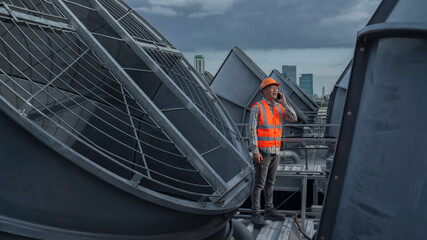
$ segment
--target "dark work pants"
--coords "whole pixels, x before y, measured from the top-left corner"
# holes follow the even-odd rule
[[[264,188],[265,209],[269,209],[273,208],[273,190],[277,169],[279,161],[277,154],[268,154],[260,152],[263,158],[262,164],[254,163],[255,171],[255,182],[252,194],[251,193],[252,206],[251,208],[253,213],[260,212],[260,204],[261,192]]]

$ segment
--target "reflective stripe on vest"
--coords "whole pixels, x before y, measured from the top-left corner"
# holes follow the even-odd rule
[[[284,110],[282,104],[277,104],[274,108],[274,113],[272,114],[270,107],[265,100],[261,100],[260,102],[256,102],[253,106],[258,105],[260,112],[258,123],[257,131],[258,143],[258,147],[262,148],[266,148],[274,146],[279,147],[281,146],[282,128],[282,124],[284,117]]]

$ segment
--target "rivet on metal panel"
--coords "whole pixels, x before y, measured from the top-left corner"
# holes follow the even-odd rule
[[[363,48],[362,46],[360,49],[360,52],[364,52],[365,50],[364,46]]]
[[[18,111],[18,113],[22,115],[23,117],[27,117],[27,114],[25,113],[26,109],[25,108],[21,110],[20,108]]]
[[[138,187],[138,184],[139,186],[141,179],[144,177],[140,174],[134,174],[132,178],[129,180],[131,184],[135,187]]]
[[[334,179],[335,181],[339,180],[339,176],[334,176]]]
[[[348,111],[347,114],[347,116],[350,116],[348,117],[352,116],[352,112],[350,111]]]

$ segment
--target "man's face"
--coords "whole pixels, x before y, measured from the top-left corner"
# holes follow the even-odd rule
[[[263,91],[264,97],[268,100],[273,100],[277,98],[278,90],[278,86],[274,84],[273,84],[264,88]]]

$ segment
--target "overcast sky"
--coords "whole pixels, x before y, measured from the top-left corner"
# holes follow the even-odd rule
[[[297,65],[297,74],[308,73],[314,73],[314,92],[320,95],[323,85],[326,89],[326,94],[330,92],[338,78],[352,57],[357,32],[364,27],[381,1],[377,0],[125,0],[130,6],[134,8],[180,50],[192,64],[195,53],[205,55],[206,70],[215,75],[222,63],[233,46],[239,46],[268,76],[273,69],[281,70],[281,65]]]

